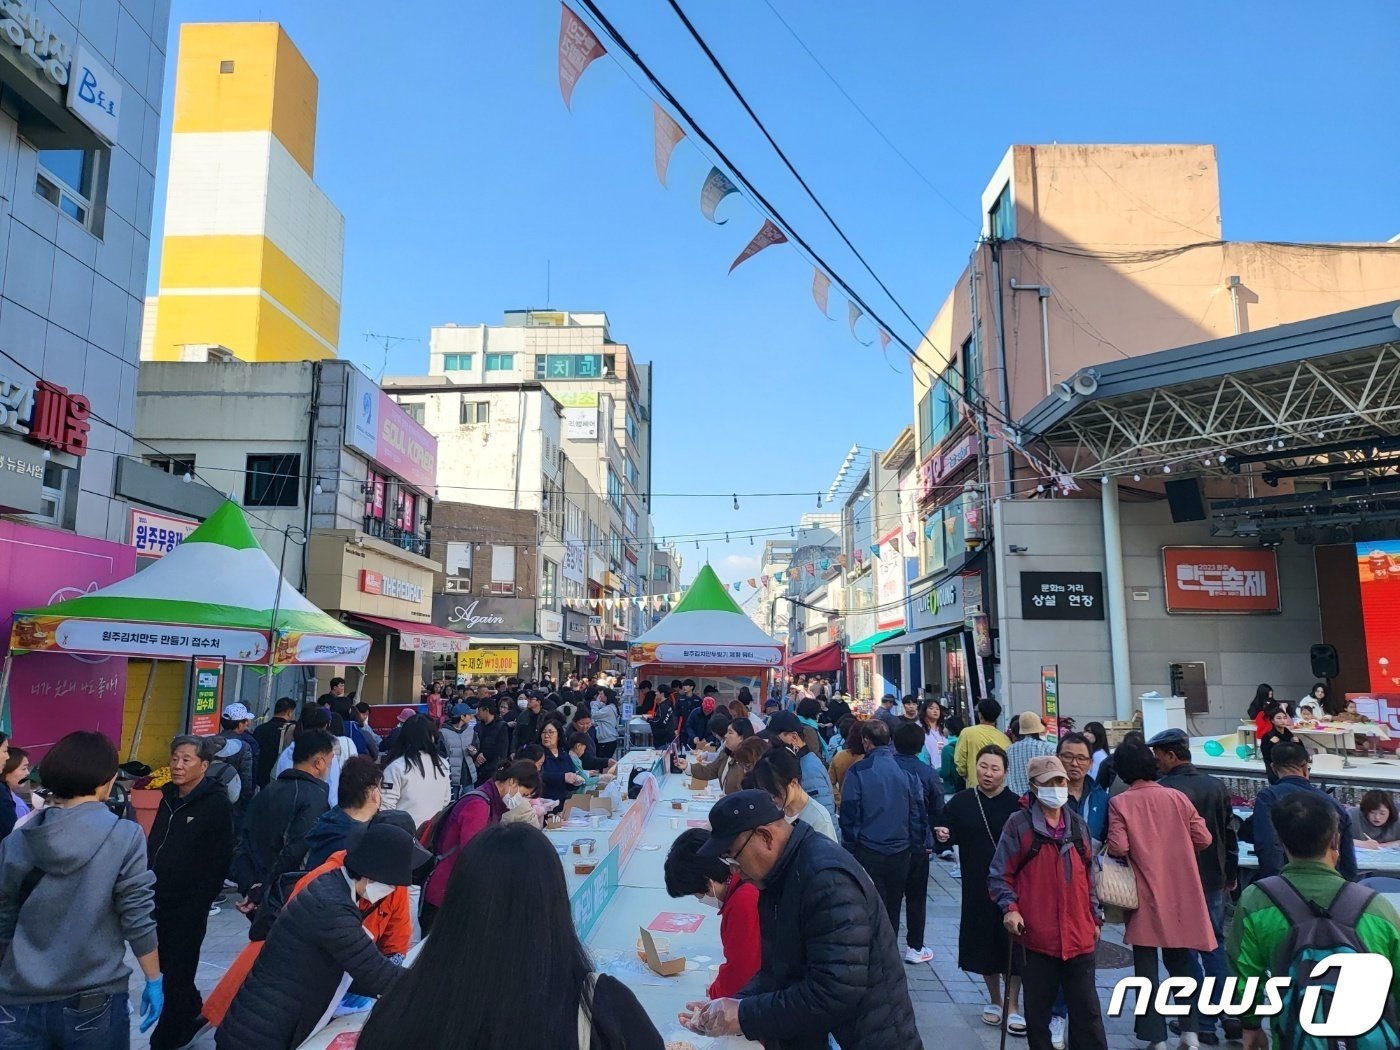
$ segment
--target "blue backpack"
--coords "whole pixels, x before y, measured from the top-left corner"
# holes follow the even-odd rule
[[[1284,876],[1270,876],[1254,883],[1280,909],[1292,930],[1278,950],[1270,970],[1273,977],[1289,976],[1291,984],[1283,996],[1283,1010],[1270,1021],[1271,1030],[1285,1050],[1400,1050],[1400,1032],[1396,1028],[1394,1003],[1388,998],[1380,1020],[1368,1033],[1350,1038],[1309,1034],[1302,1028],[1302,1012],[1308,990],[1318,989],[1314,1021],[1330,1019],[1340,972],[1334,968],[1313,976],[1316,966],[1331,955],[1368,953],[1356,930],[1359,921],[1376,893],[1356,884],[1344,883],[1329,906],[1324,907],[1306,898]]]

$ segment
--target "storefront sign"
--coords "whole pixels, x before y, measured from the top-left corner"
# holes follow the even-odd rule
[[[0,508],[16,513],[34,513],[42,508],[44,463],[41,450],[34,446],[11,437],[0,436]]]
[[[254,630],[136,622],[101,621],[59,617],[16,617],[12,633],[14,648],[30,652],[107,653],[138,657],[184,660],[219,652],[240,663],[266,662],[268,651],[267,633]]]
[[[0,374],[0,430],[15,434],[37,444],[83,457],[87,449],[91,405],[88,398],[41,379],[33,382]]]
[[[350,368],[345,427],[345,445],[363,453],[372,460],[419,491],[431,494],[436,482],[437,442],[424,428],[410,417],[404,409],[357,369]]]
[[[433,606],[433,623],[455,631],[473,634],[533,633],[535,629],[536,602],[531,598],[507,598],[491,596],[474,597],[443,594],[435,596]]]
[[[538,615],[539,635],[547,640],[558,641],[562,639],[563,625],[562,617],[559,613],[548,610],[541,610]]]
[[[926,500],[931,494],[937,481],[939,466],[939,459],[937,455],[930,455],[918,467],[918,495],[920,501]]]
[[[974,434],[968,434],[947,450],[940,455],[940,462],[939,481],[950,476],[974,458],[978,447],[978,436]]]
[[[132,508],[130,514],[129,543],[142,557],[159,558],[172,551],[191,533],[198,527],[199,523],[193,520],[155,513],[137,508]]]
[[[26,742],[53,742],[75,729],[99,730],[113,740],[121,740],[128,663],[122,659],[77,658],[57,653],[33,653],[14,659],[9,682],[9,727],[12,736]],[[16,609],[42,607],[92,592],[130,576],[135,571],[136,553],[131,546],[0,520],[0,616],[9,618]],[[0,635],[0,650],[9,639]]]
[[[1058,710],[1058,665],[1042,665],[1041,670],[1042,714],[1048,736],[1059,737],[1058,726],[1059,715]]]
[[[599,432],[599,411],[595,408],[565,408],[563,412],[565,427],[565,437],[570,440],[596,440]]]
[[[407,628],[399,632],[399,649],[406,651],[441,653],[453,653],[462,652],[469,648],[470,642],[468,636],[454,637],[444,637],[440,635],[415,633]]]
[[[1104,620],[1102,574],[1087,572],[1021,572],[1020,579],[1022,618],[1026,620]]]
[[[586,553],[583,541],[572,533],[565,531],[563,538],[564,548],[560,566],[560,571],[564,578],[582,585],[586,577]]]
[[[110,145],[117,141],[123,87],[114,74],[94,58],[86,48],[79,46],[68,77],[66,105],[73,113]]]
[[[425,594],[422,586],[369,569],[363,569],[360,573],[359,589],[365,593],[398,599],[414,603],[421,603]]]
[[[192,675],[190,733],[197,736],[211,736],[217,734],[220,728],[220,715],[222,704],[225,664],[222,658],[198,657],[191,661]]]
[[[587,644],[589,639],[589,617],[585,614],[570,610],[566,610],[563,614],[563,640],[569,643],[582,646]]]
[[[52,32],[36,11],[33,3],[28,0],[6,0],[0,7],[0,41],[13,50],[15,57],[39,71],[48,82],[59,87],[67,86],[70,79],[69,70],[71,59],[70,45]]]
[[[459,675],[489,675],[512,676],[519,674],[519,648],[501,648],[497,649],[473,648],[465,652],[459,653],[457,659]]]
[[[1268,614],[1282,611],[1276,552],[1272,549],[1235,547],[1163,547],[1166,606],[1167,613],[1209,613]]]
[[[983,612],[983,590],[982,575],[980,571],[974,571],[961,574],[963,596],[962,598],[965,622],[970,624],[975,615]]]
[[[875,616],[877,628],[881,630],[904,627],[906,622],[905,605],[905,580],[904,557],[900,549],[903,545],[900,541],[900,528],[896,527],[879,539],[880,555],[876,558],[875,575]]]

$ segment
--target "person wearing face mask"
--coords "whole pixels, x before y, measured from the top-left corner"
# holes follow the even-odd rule
[[[424,934],[428,933],[445,897],[458,854],[485,827],[500,822],[511,812],[528,807],[528,799],[539,791],[541,780],[540,773],[532,761],[517,760],[497,769],[492,778],[464,795],[457,801],[444,819],[442,834],[432,845],[439,858],[424,887],[419,918]]]
[[[217,1050],[292,1050],[325,1024],[352,981],[358,994],[377,997],[387,992],[403,971],[382,955],[363,929],[360,902],[376,905],[398,887],[410,884],[413,872],[431,856],[405,830],[387,822],[369,827],[347,852],[343,868],[320,875],[289,902],[274,925],[261,954],[218,1029],[215,1042]]]
[[[710,836],[696,851],[700,858],[716,858],[759,888],[760,969],[738,995],[688,1003],[685,1017],[691,1030],[712,1037],[742,1035],[773,1050],[794,1050],[827,1045],[829,1036],[844,1050],[917,1050],[922,1047],[904,972],[885,905],[864,871],[850,854],[802,821],[790,823],[766,791],[744,790],[721,799],[709,812]]]
[[[1136,880],[1139,906],[1128,914],[1123,941],[1133,949],[1134,975],[1157,984],[1159,977],[1158,954],[1170,977],[1194,977],[1193,952],[1210,953],[1217,945],[1201,881],[1189,875],[1197,853],[1212,845],[1212,833],[1186,794],[1158,784],[1159,767],[1151,749],[1143,742],[1125,740],[1113,753],[1114,771],[1129,787],[1110,799],[1106,845],[1108,854],[1128,860]],[[1168,1024],[1154,1003],[1135,1019],[1135,1034],[1156,1050],[1165,1050]],[[1181,1047],[1197,1047],[1201,1016],[1193,1001],[1192,1011],[1179,1019]]]
[[[820,833],[834,841],[838,841],[834,824],[825,808],[815,801],[802,787],[800,764],[796,755],[790,747],[780,744],[762,752],[753,765],[754,785],[767,792],[781,808],[789,821],[803,820]]]
[[[1021,808],[1005,822],[989,869],[988,890],[1003,916],[1004,929],[1019,940],[1025,951],[1022,979],[1027,1040],[1031,1050],[1050,1050],[1052,1006],[1061,990],[1068,1010],[1071,1044],[1077,1050],[1106,1050],[1107,1043],[1095,982],[1095,951],[1103,919],[1094,885],[1091,836],[1083,819],[1070,807],[1067,771],[1057,756],[1036,756],[1027,765],[1029,793]]]
[[[759,891],[756,887],[716,858],[699,856],[698,852],[710,835],[704,829],[692,828],[678,836],[667,855],[664,868],[667,893],[674,898],[692,897],[719,911],[720,919],[720,936],[724,959],[706,993],[710,999],[734,997],[745,987],[758,971],[761,959],[761,943],[758,910]]]
[[[413,913],[408,886],[399,886],[375,904],[361,898],[358,903],[364,929],[382,955],[390,959],[404,956],[412,945]],[[266,940],[259,938],[249,942],[228,967],[216,986],[204,1000],[202,1015],[212,1028],[218,1029],[266,944]],[[321,876],[344,868],[347,849],[342,846],[301,877],[288,894],[289,901]],[[411,816],[402,811],[389,810],[375,813],[366,823],[352,828],[347,838],[347,845],[353,845],[371,824],[390,823],[413,835],[416,831]]]

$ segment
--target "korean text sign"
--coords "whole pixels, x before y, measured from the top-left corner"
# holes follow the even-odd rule
[[[1166,610],[1170,613],[1215,613],[1258,614],[1279,613],[1281,602],[1276,551],[1270,549],[1234,547],[1163,547]]]
[[[1104,609],[1102,574],[1090,572],[1021,572],[1020,577],[1022,619],[1028,620],[1104,620]]]

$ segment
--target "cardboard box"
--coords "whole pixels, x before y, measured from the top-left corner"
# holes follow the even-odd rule
[[[671,805],[673,810],[684,810],[686,803],[684,799],[672,800]]]
[[[611,816],[615,810],[612,798],[594,795],[576,794],[565,801],[564,807],[560,815],[566,821],[572,813],[577,812],[587,815],[598,814],[605,816]]]
[[[650,932],[643,927],[639,927],[639,937],[643,947],[644,959],[649,969],[661,976],[674,976],[684,972],[686,965],[686,960],[684,956],[662,956],[658,951],[654,940]]]
[[[689,790],[699,792],[704,792],[709,788],[711,781],[702,780],[692,777],[689,783]]]

